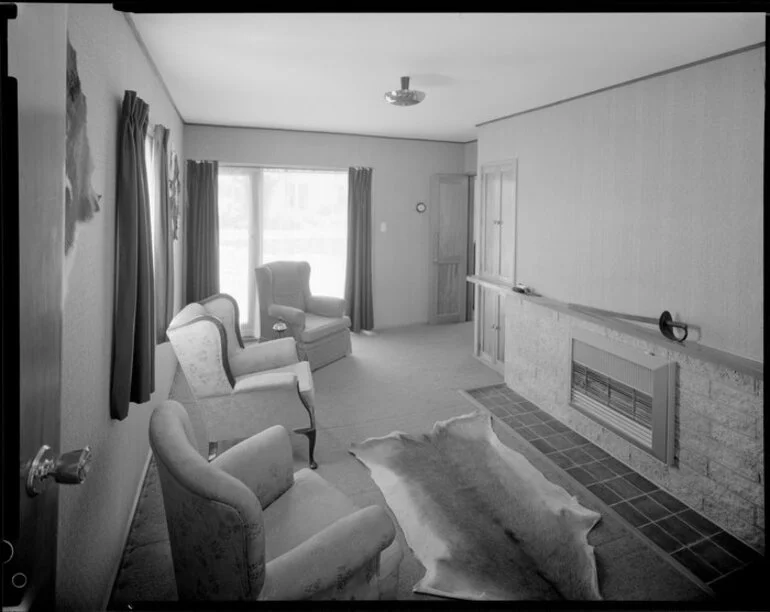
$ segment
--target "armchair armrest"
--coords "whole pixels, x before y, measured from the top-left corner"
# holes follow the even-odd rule
[[[213,460],[211,464],[240,480],[256,495],[263,509],[268,507],[271,503],[290,488],[294,484],[292,449],[287,430],[283,426],[277,425],[256,434],[230,448]]]
[[[318,315],[328,317],[340,317],[344,316],[346,303],[344,299],[330,296],[310,296],[306,301],[307,310]]]
[[[304,329],[305,323],[305,312],[299,309],[289,306],[277,304],[271,304],[268,308],[268,315],[278,318],[281,318],[291,325],[300,329],[300,330]],[[262,331],[264,337],[265,330]]]
[[[243,378],[237,381],[232,390],[232,394],[244,394],[253,392],[279,388],[284,388],[297,389],[297,376],[292,372],[267,372],[265,373],[257,373]]]
[[[299,545],[268,563],[266,569],[266,577],[260,599],[304,599],[340,583],[344,584],[393,541],[395,537],[395,527],[383,508],[376,506],[369,506],[335,522]]]
[[[232,372],[235,377],[290,365],[299,361],[295,338],[288,337],[251,345],[246,347],[229,359]]]

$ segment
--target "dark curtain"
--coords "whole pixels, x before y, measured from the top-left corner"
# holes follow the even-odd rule
[[[348,225],[345,294],[347,313],[351,320],[351,331],[356,332],[363,330],[372,330],[374,325],[373,316],[371,257],[371,190],[372,168],[351,167],[349,171],[348,186]]]
[[[188,160],[186,168],[187,200],[186,257],[186,304],[198,301],[219,291],[219,243],[218,220],[218,161],[200,161]]]
[[[154,372],[155,345],[154,288],[149,201],[144,145],[148,121],[149,107],[134,91],[125,91],[119,128],[116,205],[115,298],[113,312],[113,331],[110,406],[111,417],[122,420],[128,415],[129,402],[140,403],[148,401],[155,387]]]
[[[157,200],[155,224],[154,258],[155,288],[155,335],[157,344],[165,341],[165,332],[173,316],[174,263],[173,242],[174,229],[172,225],[173,215],[169,194],[168,157],[170,130],[161,125],[156,125],[153,138],[153,153],[152,160],[155,179],[155,192]]]

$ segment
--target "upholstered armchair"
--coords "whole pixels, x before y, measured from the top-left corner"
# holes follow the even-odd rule
[[[149,430],[150,444],[156,459],[168,529],[179,600],[393,599],[403,552],[395,538],[395,527],[383,508],[373,505],[359,510],[348,498],[315,473],[306,468],[294,473],[289,437],[285,428],[276,425],[235,445],[209,463],[196,451],[192,427],[184,407],[171,399],[158,406],[151,416]]]
[[[238,325],[239,317],[237,303],[228,294],[217,294],[199,302],[190,303],[174,317],[167,330],[167,335],[194,396],[211,442],[241,439],[275,425],[285,425],[292,433],[292,442],[297,445],[297,436],[306,436],[309,447],[309,465],[315,469],[314,451],[316,438],[313,380],[308,363],[299,359],[295,339],[285,338],[244,347]]]
[[[345,299],[312,295],[309,288],[310,266],[307,262],[277,261],[258,266],[255,270],[260,316],[260,336],[264,339],[272,338],[272,325],[280,319],[286,322],[297,343],[300,357],[309,361],[311,370],[315,370],[351,353],[350,320],[345,314]]]

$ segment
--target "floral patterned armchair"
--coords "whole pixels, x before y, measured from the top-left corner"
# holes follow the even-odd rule
[[[395,527],[384,509],[375,505],[359,510],[348,498],[307,467],[294,474],[290,443],[286,429],[276,425],[228,449],[209,463],[197,451],[192,427],[185,409],[177,401],[168,400],[154,409],[149,428],[150,444],[156,458],[170,540],[178,596],[181,601],[200,600],[378,599],[395,597],[399,563],[404,555],[395,538]]]
[[[217,294],[198,302],[190,303],[174,317],[167,330],[167,335],[200,410],[210,441],[230,441],[244,438],[274,425],[283,425],[289,429],[294,447],[299,445],[298,436],[307,437],[309,448],[308,456],[311,469],[317,467],[314,457],[316,434],[313,379],[308,363],[299,359],[295,339],[287,338],[244,346],[238,326],[239,316],[237,302],[228,294]]]

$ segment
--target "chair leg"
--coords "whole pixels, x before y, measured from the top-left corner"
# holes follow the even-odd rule
[[[296,429],[293,431],[298,434],[302,434],[308,438],[309,448],[309,467],[314,470],[317,469],[318,465],[314,459],[314,452],[316,440],[316,430],[314,426],[310,428]]]
[[[309,467],[314,470],[317,469],[318,466],[314,459],[314,452],[316,441],[316,429],[314,428],[305,434],[308,438],[309,446]]]

